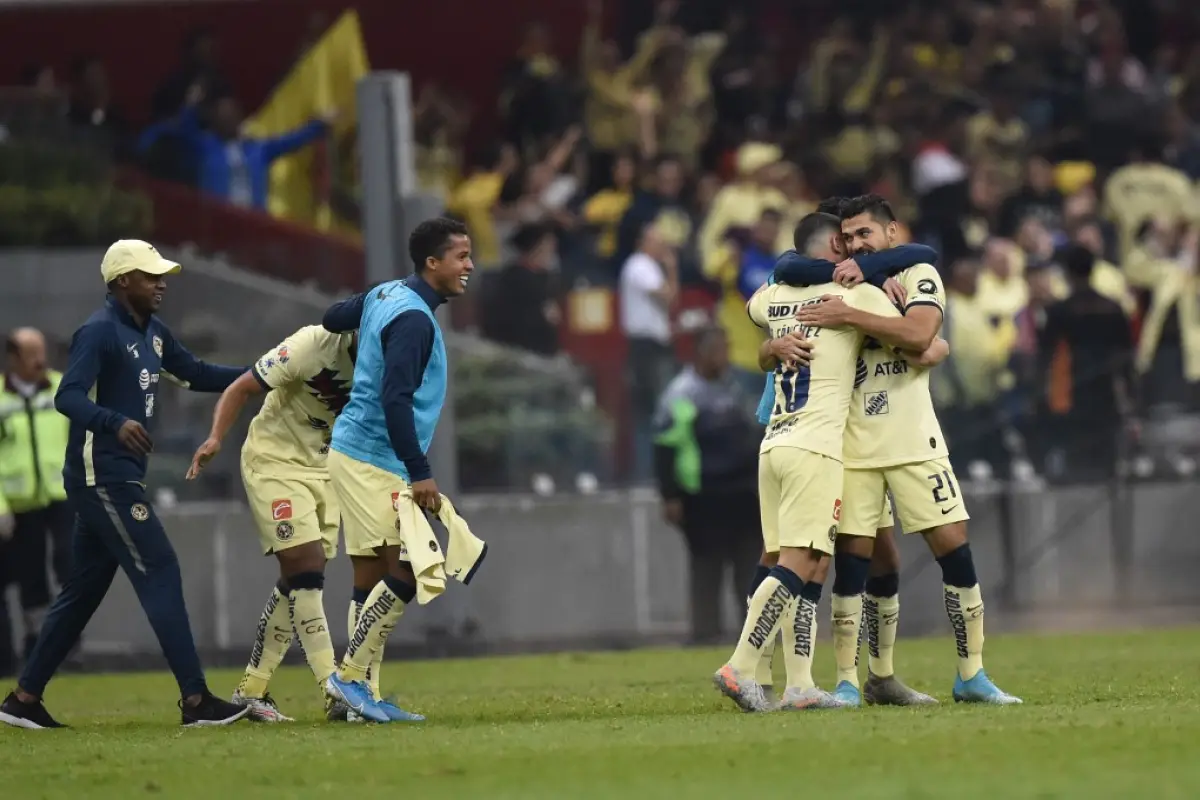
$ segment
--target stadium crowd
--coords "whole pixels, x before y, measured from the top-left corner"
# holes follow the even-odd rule
[[[935,377],[937,397],[964,475],[1040,474],[1061,478],[1101,478],[1146,421],[1195,410],[1200,328],[1194,282],[1198,234],[1193,183],[1200,175],[1200,52],[1189,47],[1200,21],[1188,5],[1057,0],[919,4],[882,14],[871,3],[853,4],[798,53],[740,5],[715,24],[677,0],[656,2],[651,25],[626,44],[605,37],[604,10],[595,0],[579,41],[554,41],[547,26],[531,23],[503,76],[499,132],[481,127],[459,87],[423,84],[414,107],[420,184],[469,225],[484,276],[472,320],[493,340],[546,356],[558,355],[567,293],[583,285],[612,287],[620,294],[620,323],[630,343],[630,388],[639,475],[648,477],[651,422],[657,398],[677,369],[675,343],[687,326],[677,311],[681,294],[696,286],[711,292],[714,318],[727,333],[733,374],[752,404],[760,382],[754,354],[761,336],[741,308],[777,254],[790,247],[792,223],[824,197],[876,192],[890,199],[914,240],[935,246],[952,301],[945,328],[953,356]],[[266,171],[274,157],[323,137],[328,119],[271,140],[246,140],[214,31],[193,34],[154,95],[151,128],[133,132],[114,103],[102,60],[82,58],[72,68],[64,111],[73,124],[107,140],[117,154],[163,177],[195,185],[236,205],[264,207]],[[354,217],[357,190],[350,157],[339,171],[338,212]],[[22,79],[49,94],[61,87],[54,70],[33,65]],[[315,18],[300,53],[325,22]],[[1113,429],[1110,439],[1081,433]]]

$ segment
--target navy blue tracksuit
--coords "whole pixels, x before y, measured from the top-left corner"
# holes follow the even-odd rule
[[[204,364],[176,341],[167,327],[153,316],[143,328],[111,295],[102,309],[93,314],[72,338],[69,364],[55,399],[56,408],[71,421],[64,471],[65,487],[76,519],[72,536],[72,571],[44,621],[39,638],[18,683],[24,691],[40,696],[105,596],[119,566],[126,573],[153,628],[184,697],[208,691],[186,614],[178,559],[148,499],[144,484],[146,461],[121,445],[116,434],[127,420],[134,420],[153,432],[160,375],[195,391],[221,392],[246,369]]]

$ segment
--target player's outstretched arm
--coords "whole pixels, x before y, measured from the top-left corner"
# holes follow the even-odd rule
[[[349,333],[359,328],[367,296],[388,280],[371,285],[363,292],[351,296],[330,306],[326,311],[322,320],[322,326],[331,333]]]
[[[911,305],[901,317],[885,317],[851,306],[835,295],[825,295],[819,303],[803,307],[796,313],[796,319],[806,325],[829,328],[851,326],[874,338],[900,349],[922,353],[931,345],[941,325],[942,315],[940,308],[930,305]]]
[[[411,480],[414,501],[421,507],[436,511],[440,504],[440,496],[416,429],[413,405],[413,398],[423,379],[434,342],[434,330],[432,320],[420,311],[410,310],[398,315],[382,332],[384,368],[381,390],[381,403],[390,443],[396,456],[405,466]]]
[[[835,270],[833,279],[841,283],[840,273],[850,264],[855,265],[861,273],[861,280],[881,288],[888,278],[918,264],[935,264],[938,257],[936,250],[925,245],[917,244],[904,244],[885,250],[857,255],[840,263]]]
[[[800,254],[794,250],[789,250],[782,255],[776,263],[774,270],[774,279],[778,283],[794,286],[818,285],[831,282],[834,274],[835,265],[831,262],[820,259],[814,259]]]
[[[208,437],[195,452],[185,480],[194,480],[207,465],[220,451],[223,440],[236,421],[249,398],[270,389],[255,370],[251,368],[224,390],[215,407],[212,426]]]
[[[164,327],[161,330],[163,338],[162,368],[165,376],[189,390],[199,392],[213,393],[222,392],[248,370],[246,366],[231,366],[210,364],[198,358],[174,338],[170,331]]]

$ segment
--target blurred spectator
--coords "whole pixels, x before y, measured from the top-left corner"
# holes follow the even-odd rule
[[[989,107],[973,115],[967,123],[967,155],[972,162],[989,161],[999,171],[1004,191],[1010,191],[1020,182],[1029,132],[1027,125],[1018,115],[1019,97],[1011,75],[1005,72],[992,78],[993,85],[989,98]]]
[[[415,163],[418,183],[422,190],[435,194],[444,202],[449,198],[454,187],[458,185],[462,177],[462,145],[471,116],[470,108],[464,99],[452,96],[435,84],[430,83],[423,86],[413,110],[414,139],[416,144]]]
[[[219,66],[219,43],[214,31],[208,28],[197,28],[188,34],[183,43],[180,64],[155,91],[152,101],[152,112],[155,120],[171,119],[184,110],[190,93],[198,91],[207,97],[221,97],[231,93],[232,87]]]
[[[1153,118],[1161,99],[1152,94],[1143,69],[1136,59],[1126,53],[1122,41],[1114,40],[1106,43],[1098,56],[1088,65],[1088,86],[1085,98],[1086,127],[1089,159],[1102,169],[1115,167],[1121,164],[1137,146],[1137,142],[1148,120]]]
[[[580,65],[586,89],[583,119],[588,142],[592,150],[589,172],[592,181],[603,181],[614,169],[612,162],[619,152],[639,142],[638,117],[634,110],[634,99],[658,52],[663,36],[659,34],[641,39],[637,51],[628,62],[622,63],[621,52],[613,40],[601,40],[600,21],[602,6],[599,0],[589,0],[587,21],[583,33],[580,50]],[[590,188],[595,192],[600,186],[594,182]]]
[[[1168,144],[1166,150],[1166,163],[1184,173],[1193,181],[1200,179],[1200,128],[1193,119],[1189,117],[1178,104],[1172,104],[1167,116],[1167,128]]]
[[[1083,222],[1076,227],[1073,239],[1074,243],[1087,249],[1093,256],[1094,260],[1090,285],[1097,292],[1118,304],[1127,316],[1132,318],[1137,310],[1137,299],[1131,290],[1125,275],[1121,269],[1105,258],[1105,244],[1099,220],[1091,219]]]
[[[789,201],[775,185],[781,172],[780,165],[782,154],[778,146],[754,142],[743,145],[736,153],[737,178],[719,190],[712,201],[698,239],[699,255],[705,276],[715,277],[727,256],[723,251],[726,240],[732,229],[749,227],[757,223],[765,208],[781,212],[790,205]],[[790,247],[790,233],[777,244],[773,243],[769,249],[778,253]]]
[[[93,141],[119,155],[126,153],[128,127],[124,116],[112,99],[107,71],[102,61],[94,56],[78,59],[71,70],[73,80],[68,116],[71,122],[79,129],[86,132]]]
[[[750,397],[760,393],[764,375],[758,366],[758,349],[763,340],[763,331],[751,321],[746,312],[746,304],[755,291],[768,281],[778,257],[782,215],[774,208],[765,208],[750,229],[731,229],[720,251],[723,257],[715,263],[712,276],[721,284],[722,292],[717,318],[727,337],[731,354],[732,374]]]
[[[1070,297],[1047,308],[1039,344],[1047,389],[1045,401],[1049,416],[1042,431],[1054,448],[1047,470],[1055,479],[1073,481],[1103,480],[1114,476],[1120,439],[1125,429],[1122,423],[1134,410],[1131,377],[1133,346],[1130,324],[1119,305],[1090,288],[1094,256],[1086,247],[1073,245],[1064,253],[1063,261],[1070,288]]]
[[[582,212],[583,221],[596,230],[594,254],[605,263],[609,263],[617,253],[618,228],[633,199],[633,192],[637,175],[637,161],[632,153],[621,152],[615,154],[611,162],[611,175],[606,185],[590,196],[584,204]]]
[[[520,163],[516,149],[509,143],[498,143],[482,149],[474,159],[469,175],[454,189],[447,203],[448,211],[462,218],[471,232],[474,258],[482,268],[499,266],[501,257],[499,240],[494,222],[501,202],[501,197],[505,184],[517,173]]]
[[[1006,198],[1001,206],[997,233],[1002,236],[1011,237],[1015,235],[1025,219],[1031,217],[1038,219],[1048,230],[1057,231],[1063,227],[1064,198],[1055,184],[1053,164],[1043,154],[1034,154],[1024,162],[1024,181],[1017,190]]]
[[[1104,189],[1105,214],[1117,225],[1122,258],[1126,257],[1133,245],[1135,234],[1148,220],[1157,219],[1170,223],[1196,217],[1195,200],[1192,183],[1185,174],[1174,168],[1162,163],[1162,145],[1157,135],[1153,132],[1140,136],[1124,153],[1130,156],[1130,163],[1115,170],[1109,177]]]
[[[552,232],[543,226],[529,225],[519,229],[514,237],[517,260],[499,272],[485,277],[482,327],[484,335],[494,341],[543,355],[552,356],[558,353],[558,325],[562,320],[554,274],[549,271],[556,258],[556,239]]]
[[[950,357],[932,374],[934,395],[942,410],[941,415],[956,467],[963,474],[971,474],[970,466],[977,462],[987,463],[995,475],[1007,476],[1008,464],[1002,441],[994,432],[1001,421],[1000,400],[1007,368],[1015,342],[1017,333],[1012,316],[990,314],[979,288],[979,264],[973,260],[960,260],[954,264],[947,282],[947,302],[942,331],[950,346]]]
[[[642,228],[636,251],[625,260],[620,274],[619,301],[621,329],[628,341],[628,385],[630,390],[636,477],[648,480],[652,471],[652,420],[659,396],[674,371],[675,361],[672,344],[671,308],[679,293],[678,263],[676,253],[655,224]]]
[[[546,137],[561,132],[569,122],[569,91],[559,62],[551,51],[551,31],[544,22],[536,21],[527,26],[517,53],[506,69],[502,78],[503,88],[499,101],[501,112],[506,121],[508,137],[523,153],[530,149],[539,147]]]
[[[29,88],[41,94],[47,95],[56,93],[59,89],[56,73],[53,67],[41,64],[30,64],[22,69],[21,78],[21,85]]]
[[[655,470],[667,520],[682,531],[689,555],[691,642],[711,645],[721,638],[721,592],[728,573],[728,587],[736,604],[742,601],[740,578],[758,558],[762,540],[757,497],[757,454],[762,432],[750,410],[759,391],[747,396],[729,371],[727,342],[720,329],[710,328],[697,333],[695,360],[672,380],[659,399],[655,422]]]
[[[1200,237],[1194,225],[1172,224],[1160,219],[1144,224],[1141,239],[1127,259],[1127,274],[1151,290],[1150,304],[1143,321],[1137,354],[1137,371],[1145,377],[1142,398],[1145,407],[1170,406],[1177,410],[1193,410],[1196,406],[1196,390],[1200,377],[1200,288],[1196,276]]]
[[[173,134],[188,145],[197,164],[200,188],[236,206],[266,210],[269,169],[274,160],[304,147],[329,132],[333,114],[309,123],[293,132],[276,137],[258,139],[245,136],[243,115],[237,101],[231,96],[217,97],[212,104],[211,126],[206,129],[201,126],[198,104],[202,98],[202,92],[194,87],[186,107],[176,118],[152,125],[143,132],[138,141],[138,149],[144,152],[149,150],[159,138],[168,133]]]
[[[694,228],[691,212],[683,196],[686,176],[682,162],[674,156],[663,155],[658,157],[654,166],[649,189],[636,194],[632,203],[622,219],[618,229],[617,246],[617,264],[623,264],[636,247],[639,238],[647,226],[653,225],[657,235],[679,255],[679,250],[687,246],[692,236]]]

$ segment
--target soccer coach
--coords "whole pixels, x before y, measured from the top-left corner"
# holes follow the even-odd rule
[[[165,275],[178,273],[181,265],[163,258],[152,245],[138,240],[119,240],[108,249],[100,269],[109,292],[105,305],[75,332],[71,345],[69,363],[55,398],[55,406],[70,422],[63,481],[76,522],[72,535],[73,562],[71,572],[52,606],[14,692],[0,706],[0,721],[23,728],[60,727],[41,703],[44,689],[79,637],[107,593],[118,567],[127,574],[180,688],[183,725],[221,725],[239,720],[249,710],[220,700],[209,692],[190,629],[177,557],[147,497],[144,483],[160,375],[194,391],[221,392],[246,369],[209,365],[192,356],[155,315],[166,287]]]

